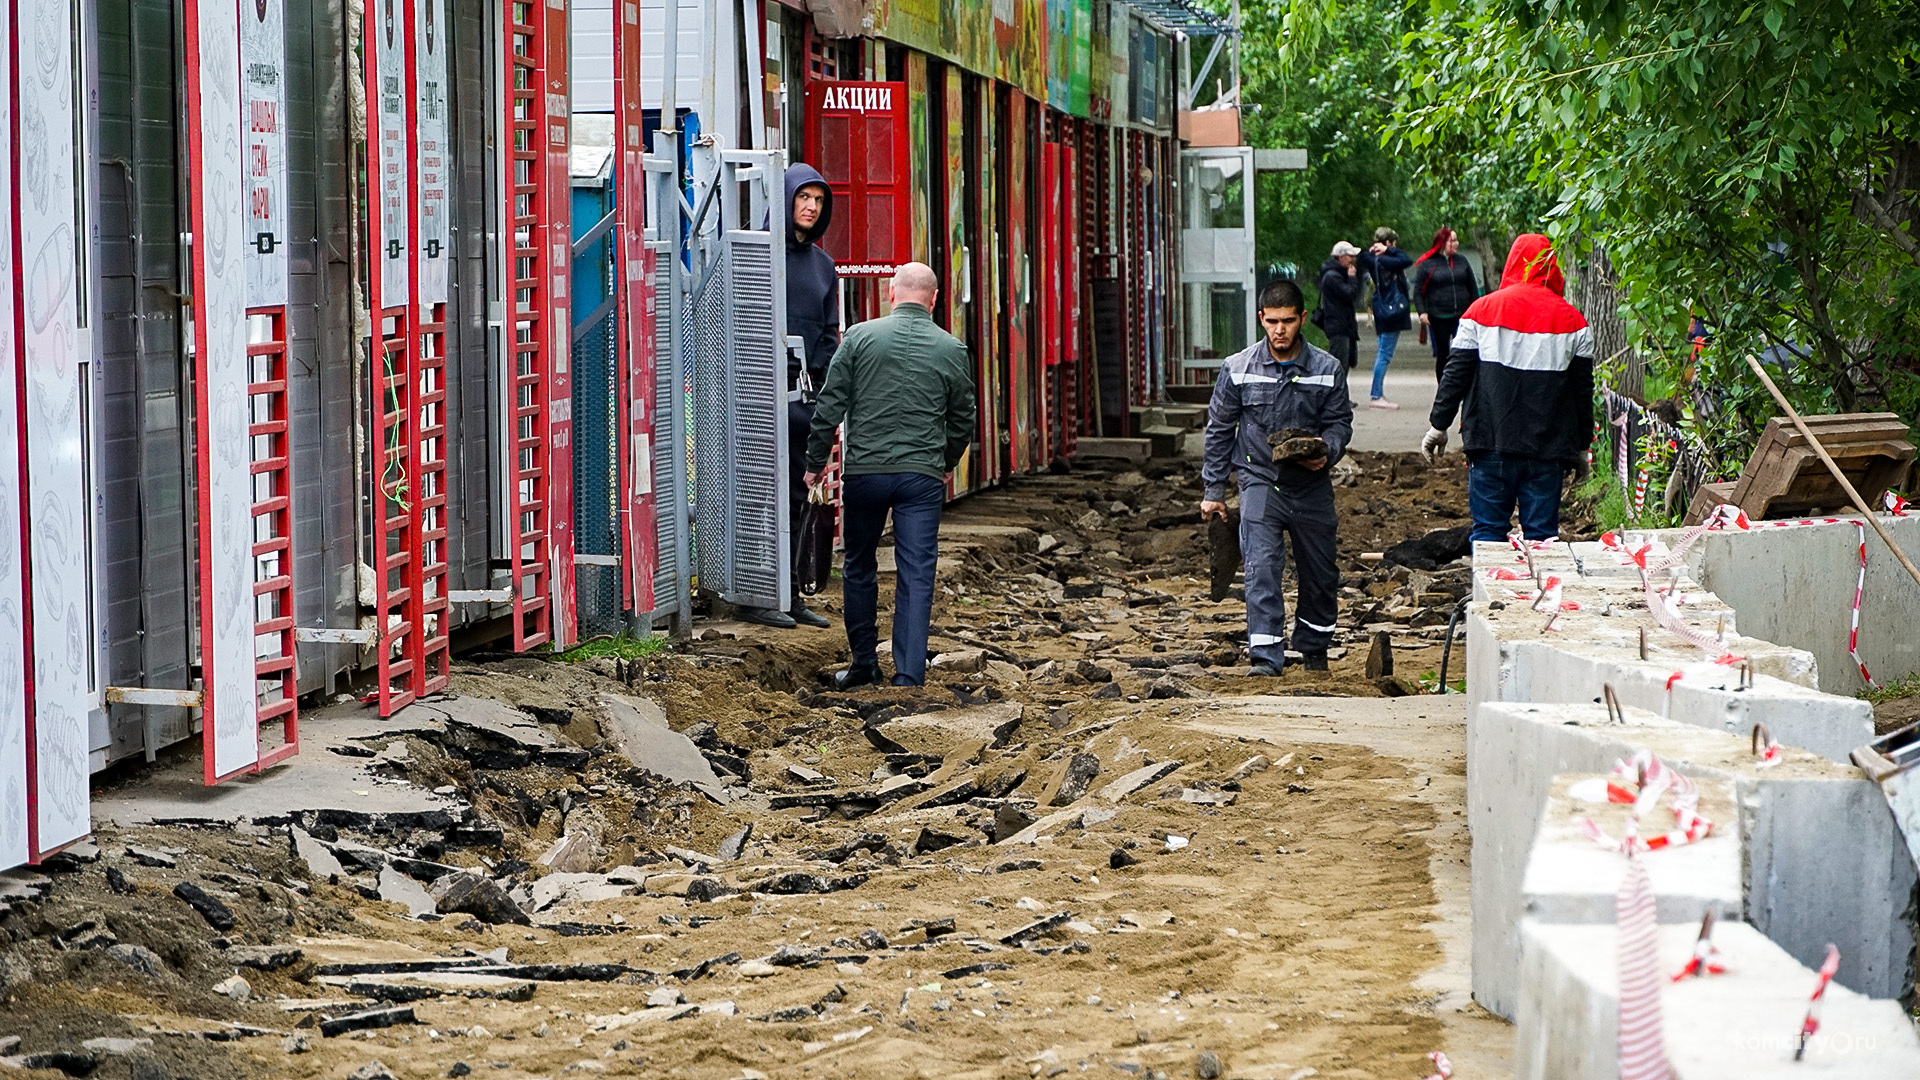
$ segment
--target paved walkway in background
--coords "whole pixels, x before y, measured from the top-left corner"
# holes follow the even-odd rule
[[[1385,381],[1386,398],[1402,406],[1396,411],[1378,410],[1367,407],[1377,341],[1369,325],[1362,323],[1358,366],[1349,372],[1349,391],[1355,405],[1352,449],[1389,452],[1416,452],[1428,428],[1428,418],[1436,387],[1430,346],[1418,343],[1416,331],[1402,334]]]

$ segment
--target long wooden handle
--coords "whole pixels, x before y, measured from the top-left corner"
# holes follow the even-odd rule
[[[1763,366],[1753,354],[1748,353],[1746,361],[1800,433],[1806,439],[1820,459],[1871,526],[1915,581],[1920,585],[1920,571],[1899,546],[1829,454],[1798,413],[1768,375]]]

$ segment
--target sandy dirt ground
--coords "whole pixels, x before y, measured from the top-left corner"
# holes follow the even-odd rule
[[[1434,695],[1446,623],[1466,574],[1361,557],[1466,521],[1459,460],[1430,469],[1414,455],[1356,454],[1342,487],[1342,638],[1330,673],[1247,678],[1240,600],[1211,601],[1194,463],[1096,466],[1021,481],[956,505],[945,523],[930,686],[829,693],[821,679],[847,658],[836,595],[817,598],[836,628],[776,632],[712,618],[691,641],[660,654],[570,662],[527,658],[458,664],[456,695],[500,700],[539,722],[544,751],[392,726],[314,753],[362,755],[379,783],[438,789],[468,808],[461,817],[284,813],[206,825],[103,826],[95,844],[0,892],[0,1040],[13,1063],[108,1078],[557,1076],[816,1077],[1423,1077],[1443,1049],[1463,1078],[1509,1076],[1510,1029],[1468,1000],[1463,708],[1459,695]],[[725,803],[650,770],[646,750],[620,751],[607,694],[650,700],[714,769]],[[436,892],[457,879],[495,884],[524,924],[472,905],[416,917],[387,899],[403,878]],[[329,1035],[342,1018],[379,1007],[412,1009],[392,1026]],[[295,826],[342,864],[324,876],[292,847]],[[1382,631],[1394,642],[1395,674],[1368,677],[1369,644]],[[366,713],[351,703],[310,714],[311,738],[323,746],[329,718]],[[226,926],[181,899],[182,882],[219,902]],[[138,790],[138,770],[102,782]]]

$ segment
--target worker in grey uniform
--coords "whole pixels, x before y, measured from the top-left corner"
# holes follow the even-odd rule
[[[1265,338],[1225,361],[1214,386],[1205,435],[1203,520],[1225,517],[1228,473],[1237,474],[1240,491],[1240,541],[1243,558],[1252,675],[1277,676],[1283,672],[1288,641],[1282,582],[1284,565],[1283,532],[1291,537],[1298,579],[1298,607],[1291,641],[1309,671],[1325,671],[1337,614],[1336,515],[1330,469],[1352,441],[1352,411],[1344,362],[1307,343],[1302,333],[1304,298],[1296,282],[1281,278],[1260,292],[1258,313]]]

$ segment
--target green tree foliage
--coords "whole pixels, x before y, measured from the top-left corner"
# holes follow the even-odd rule
[[[1254,146],[1307,148],[1309,171],[1264,176],[1258,192],[1258,256],[1262,264],[1294,261],[1307,284],[1317,280],[1317,269],[1337,238],[1366,246],[1376,225],[1391,225],[1411,243],[1438,223],[1423,186],[1381,137],[1397,106],[1393,91],[1401,77],[1399,39],[1408,28],[1403,0],[1356,0],[1340,4],[1249,4],[1243,11],[1243,100],[1252,107],[1245,114],[1246,138]]]
[[[1714,410],[1707,435],[1731,452],[1773,408],[1740,365],[1747,351],[1792,355],[1786,382],[1801,405],[1816,411],[1891,406],[1911,418],[1920,404],[1920,249],[1911,234],[1920,203],[1920,97],[1914,63],[1920,48],[1920,7],[1904,0],[1523,0],[1433,1],[1407,9],[1395,110],[1380,128],[1385,146],[1424,162],[1423,176],[1458,162],[1463,183],[1508,188],[1462,194],[1493,213],[1521,211],[1528,196],[1547,201],[1543,224],[1569,248],[1603,243],[1618,275],[1624,317],[1638,340],[1666,355],[1670,374],[1698,377]],[[1700,372],[1685,371],[1684,331],[1695,313],[1705,319],[1717,340]]]

